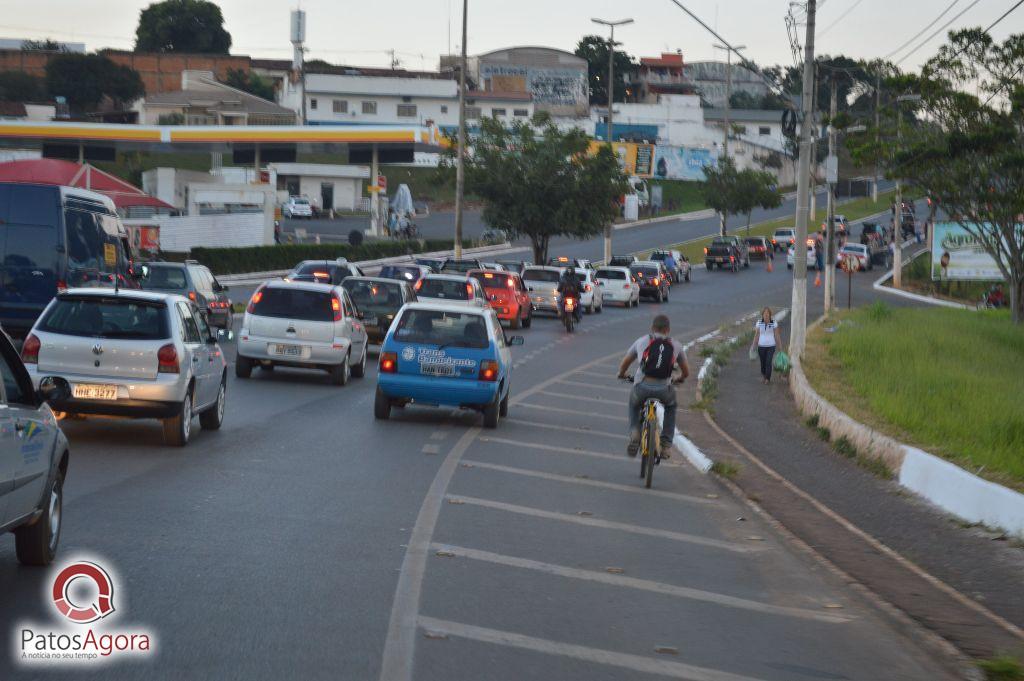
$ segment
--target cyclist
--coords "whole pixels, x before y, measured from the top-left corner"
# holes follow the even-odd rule
[[[621,361],[618,373],[619,378],[626,378],[628,369],[633,362],[639,360],[639,365],[633,377],[633,386],[629,400],[629,442],[626,453],[631,457],[637,456],[641,434],[641,411],[646,399],[655,398],[663,405],[664,411],[661,439],[662,458],[669,458],[668,452],[674,438],[677,400],[673,385],[681,383],[689,376],[689,369],[682,345],[670,337],[670,321],[666,315],[657,315],[652,322],[651,333],[638,338],[631,346]],[[672,373],[677,365],[681,372],[678,380],[673,380]]]

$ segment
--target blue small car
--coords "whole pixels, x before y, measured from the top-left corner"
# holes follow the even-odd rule
[[[379,352],[378,379],[374,408],[375,419],[389,419],[392,406],[413,403],[474,409],[483,412],[484,427],[496,428],[500,417],[507,415],[512,364],[510,346],[523,344],[522,336],[507,338],[493,309],[446,302],[417,302],[404,305],[389,329]]]

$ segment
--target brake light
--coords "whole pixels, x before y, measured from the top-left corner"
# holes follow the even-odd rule
[[[586,284],[584,287],[584,291],[586,292],[590,292],[592,288],[590,284]]]
[[[332,295],[331,302],[331,307],[333,314],[333,321],[337,322],[342,320],[342,307],[340,299],[336,295]]]
[[[623,287],[626,291],[627,290],[631,289],[631,285],[630,283],[626,283]]]
[[[66,280],[62,280],[58,279],[56,283],[57,293],[62,293],[66,292],[68,288]]]
[[[772,241],[771,239],[772,244],[777,244],[777,240],[773,238]]]
[[[262,288],[254,293],[247,308],[247,313],[254,313],[256,305],[261,301],[263,294]]]
[[[651,285],[656,286],[660,285],[659,284],[659,279],[656,277],[650,280]]]
[[[467,283],[466,285],[467,297],[470,299],[474,298],[473,293],[473,288],[471,284]]]
[[[320,271],[315,271],[313,274],[314,278],[319,279],[327,279],[330,277],[329,273]]]
[[[478,380],[492,382],[497,380],[498,370],[498,365],[496,361],[492,360],[483,360],[480,365]]]
[[[709,249],[706,247],[705,246],[703,250],[705,255],[707,255],[709,253]]]
[[[379,371],[382,373],[397,373],[397,357],[396,353],[390,352],[385,352],[380,355]]]
[[[484,277],[487,279],[493,279],[494,276],[493,273],[487,272],[488,273],[484,273]]]
[[[575,300],[570,297],[565,299],[565,306],[566,310],[571,311],[575,308]]]
[[[736,259],[735,258],[734,256],[730,256],[730,262],[732,262]]]
[[[195,302],[197,299],[196,293],[193,291],[189,291],[188,293],[188,297],[191,301]]]
[[[510,277],[507,280],[507,287],[510,288],[514,288],[515,286],[515,282],[514,278]]]
[[[180,373],[180,369],[178,359],[176,348],[173,344],[168,344],[163,346],[159,349],[157,354],[158,364],[158,373]]]
[[[22,361],[27,364],[38,364],[38,354],[41,346],[41,342],[34,334],[30,334],[24,341],[21,354]]]
[[[424,280],[421,278],[415,283],[414,288],[416,292],[419,292],[422,287],[423,283]]]

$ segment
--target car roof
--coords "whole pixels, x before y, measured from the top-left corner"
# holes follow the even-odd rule
[[[604,265],[597,268],[597,271],[606,270],[612,270],[625,272],[629,272],[630,268],[628,266],[608,265]]]
[[[468,314],[475,314],[483,317],[490,308],[467,305],[463,302],[445,303],[447,302],[436,302],[433,300],[420,300],[416,302],[406,303],[403,307],[403,311],[408,310],[423,310],[449,312]]]
[[[519,273],[514,271],[496,270],[484,268],[479,269],[474,269],[466,272],[467,277],[477,274],[489,274],[494,275],[497,277],[506,277],[504,276],[520,277]]]
[[[87,288],[71,288],[56,297],[60,298],[66,296],[91,297],[104,297],[109,298],[113,297],[151,302],[165,302],[173,300],[187,300],[185,297],[177,294],[135,289],[95,287]]]
[[[464,274],[460,273],[460,274],[429,273],[424,275],[423,279],[450,281],[465,282],[469,279],[467,275],[469,273]]]
[[[286,281],[285,279],[268,280],[263,286],[267,288],[278,288],[282,289],[287,288],[327,293],[332,291],[337,287],[331,284],[314,282]]]
[[[376,283],[395,285],[408,285],[408,282],[401,280],[384,277],[360,276],[349,276],[344,279],[341,285],[343,286],[347,282],[358,282],[362,281]]]
[[[785,232],[795,232],[795,228],[777,228],[774,233]]]
[[[185,268],[190,265],[197,266],[203,266],[196,262],[192,262],[184,263],[186,262],[163,261],[153,261],[151,262],[140,263],[150,267],[177,268]]]
[[[663,264],[659,261],[641,260],[633,263],[632,262],[632,266],[643,266],[656,268],[660,268]]]
[[[525,268],[525,270],[537,270],[552,271],[561,273],[565,268],[561,267],[554,266],[540,265],[532,265]]]

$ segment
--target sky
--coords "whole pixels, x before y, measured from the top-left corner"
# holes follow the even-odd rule
[[[290,59],[289,12],[300,5],[307,13],[307,57],[352,65],[381,66],[390,64],[392,48],[404,68],[436,70],[439,55],[459,49],[462,0],[302,0],[218,0],[233,40],[232,53],[256,57]],[[634,23],[617,29],[616,38],[632,56],[655,56],[664,51],[682,50],[685,61],[721,59],[724,53],[711,47],[715,38],[669,0],[469,0],[468,49],[471,54],[517,45],[540,45],[572,50],[581,36],[593,33],[606,35],[607,28],[591,23],[592,17],[614,20],[633,17]],[[139,13],[149,0],[0,0],[0,38],[50,38],[85,43],[90,50],[106,47],[131,49]],[[817,53],[866,58],[885,57],[933,21],[950,3],[944,0],[819,0]],[[784,20],[790,4],[788,0],[678,0],[733,45],[746,45],[744,55],[762,65],[794,63]],[[980,0],[949,27],[988,26],[1014,4],[1013,0]],[[903,61],[903,68],[917,69],[943,42],[945,30]],[[975,0],[959,0],[948,13],[893,59],[899,59]],[[992,30],[996,39],[1024,31],[1023,6]]]

